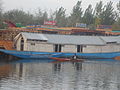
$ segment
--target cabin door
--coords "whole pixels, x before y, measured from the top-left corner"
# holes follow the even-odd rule
[[[25,39],[21,38],[21,43],[20,50],[23,51],[24,49],[24,40]]]
[[[83,46],[81,45],[77,45],[77,52],[79,53],[83,52]]]
[[[62,50],[62,45],[56,44],[54,46],[54,52],[61,52]]]

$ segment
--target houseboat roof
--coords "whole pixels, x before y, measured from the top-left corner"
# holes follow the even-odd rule
[[[95,36],[86,36],[72,35],[64,35],[52,34],[48,34],[34,33],[23,32],[19,34],[18,36],[21,34],[27,39],[38,40],[45,40],[49,43],[56,44],[66,44],[81,45],[104,45],[108,42],[113,42],[117,41],[117,43],[120,42],[119,38],[120,40],[120,37],[118,36],[107,36],[109,37],[105,36],[107,37]]]
[[[120,43],[120,36],[102,36],[99,38],[101,38],[107,43]]]
[[[22,34],[25,38],[33,40],[33,39],[36,40],[47,40],[45,41],[49,40],[44,36],[46,35],[35,33],[30,33],[22,32]]]
[[[46,34],[45,36],[50,39],[49,40],[48,42],[53,43],[64,44],[68,44],[81,45],[94,45],[92,44],[97,45],[105,45],[105,41],[104,43],[99,37],[88,36],[84,36],[70,35],[50,35]]]

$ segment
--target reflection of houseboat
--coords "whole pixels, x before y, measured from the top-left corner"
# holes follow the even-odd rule
[[[120,56],[120,37],[118,36],[106,36],[108,37],[102,36],[84,36],[66,35],[61,35],[49,34],[31,33],[24,32],[17,35],[14,40],[14,45],[17,51],[12,51],[0,50],[2,52],[10,54],[18,57],[25,58],[38,58],[58,56],[72,56],[75,54],[82,58],[113,58],[119,56]],[[105,53],[108,52],[110,53]]]
[[[0,79],[3,78],[8,77],[11,71],[12,67],[11,65],[6,65],[2,64],[4,65],[0,65]]]

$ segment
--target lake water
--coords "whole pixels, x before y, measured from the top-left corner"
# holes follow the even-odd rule
[[[15,61],[7,63],[1,62],[0,65],[0,90],[120,90],[120,61],[110,60],[87,60],[83,62],[58,62],[50,60],[18,60],[20,61]]]

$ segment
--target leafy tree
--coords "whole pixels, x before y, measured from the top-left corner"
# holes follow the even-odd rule
[[[38,10],[35,14],[34,21],[35,19],[35,24],[43,24],[43,22],[42,17],[43,13],[39,7]]]
[[[60,9],[55,12],[55,21],[57,22],[57,26],[60,26],[58,27],[63,26],[61,27],[65,26],[66,26],[66,15],[65,14],[66,10],[62,7],[60,8],[58,8]]]
[[[45,11],[42,16],[42,23],[44,23],[44,21],[48,20],[48,15],[46,11]]]
[[[28,12],[29,13],[27,13],[22,10],[21,10],[16,9],[12,10],[5,12],[3,16],[4,16],[4,20],[12,21],[14,23],[22,23],[24,25],[30,24],[32,22],[33,16],[33,15]]]
[[[94,22],[95,26],[96,26],[101,24],[101,20],[100,16],[103,10],[103,2],[101,1],[98,3],[97,3],[94,11],[95,23]]]
[[[91,3],[85,11],[83,18],[83,23],[86,23],[88,25],[93,24],[94,19],[93,15],[93,11]]]
[[[101,24],[104,25],[111,25],[115,22],[116,16],[116,14],[112,5],[113,5],[113,1],[112,3],[111,1],[106,4],[108,5],[105,5],[102,12],[100,16],[101,20]]]
[[[3,10],[2,5],[2,1],[0,0],[0,19],[2,16],[2,12]]]
[[[115,23],[119,25],[120,28],[120,0],[117,4],[118,16],[117,15],[118,19],[117,17],[117,23]]]
[[[94,12],[94,14],[96,17],[100,17],[100,16],[103,10],[103,2],[101,0],[98,4],[97,2]]]
[[[3,9],[2,4],[3,6],[2,0],[0,0],[0,29],[3,29],[4,28],[3,19]]]
[[[76,5],[74,6],[71,14],[69,18],[68,17],[69,21],[69,26],[75,26],[77,22],[78,23],[81,23],[82,21],[82,17],[81,19],[83,12],[81,6],[81,1],[78,1]]]
[[[55,19],[55,12],[54,14],[52,10],[50,10],[50,13],[49,20],[52,21]]]
[[[117,4],[117,9],[119,12],[120,15],[120,0]]]
[[[34,18],[35,22],[35,24],[39,24],[43,25],[45,20],[48,20],[48,14],[45,10],[44,12],[40,9],[38,9],[38,11],[35,16]]]

